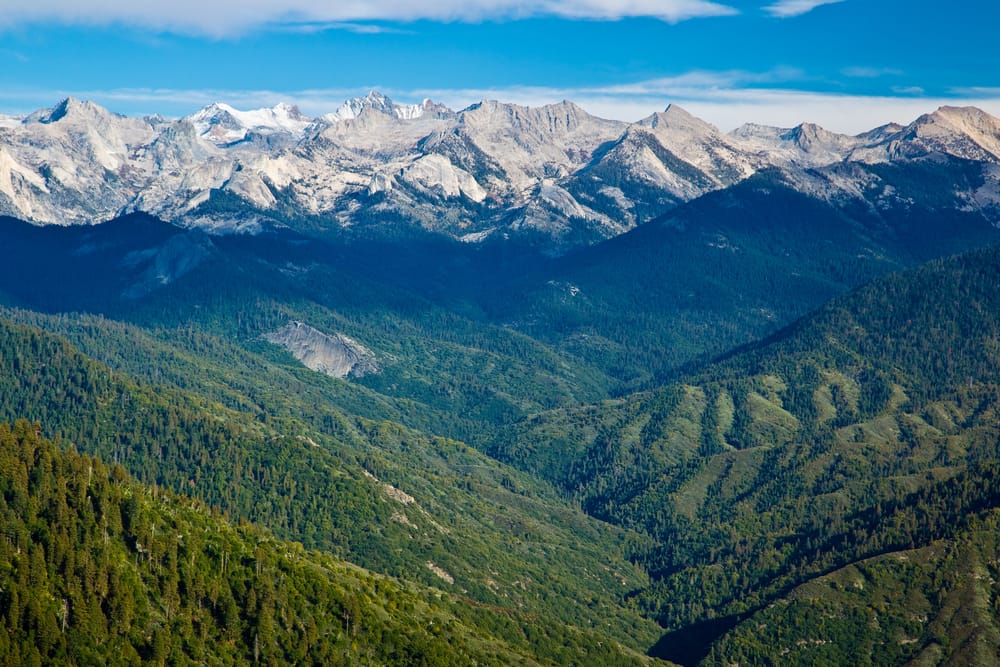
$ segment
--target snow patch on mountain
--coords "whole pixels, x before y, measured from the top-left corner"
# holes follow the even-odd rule
[[[494,233],[498,229],[495,227],[490,227],[488,229],[476,232],[472,232],[459,236],[459,241],[466,243],[480,243]]]
[[[240,111],[227,104],[221,103],[214,103],[185,118],[189,122],[195,127],[198,135],[218,146],[230,145],[245,140],[250,132],[263,134],[284,133],[298,140],[312,123],[312,119],[304,116],[296,106],[280,103],[274,107],[245,111]]]
[[[396,103],[376,90],[372,90],[366,96],[347,100],[338,110],[322,117],[328,121],[333,122],[356,119],[370,112],[374,112],[401,120],[413,120],[431,114],[451,113],[450,110],[427,99],[419,104],[404,105]]]

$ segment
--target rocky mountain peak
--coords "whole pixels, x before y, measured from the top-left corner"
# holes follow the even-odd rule
[[[39,110],[23,119],[25,124],[35,123],[47,125],[62,122],[91,122],[115,118],[124,119],[124,117],[114,114],[103,107],[90,101],[83,101],[71,96],[64,99],[50,109]]]
[[[905,129],[905,127],[896,123],[889,123],[873,129],[869,131],[857,135],[858,138],[868,143],[874,143],[885,139],[899,133]]]
[[[344,104],[352,108],[371,109],[385,113],[392,114],[395,104],[391,99],[377,90],[373,89],[363,97],[349,100]]]
[[[1000,161],[1000,119],[974,107],[964,107],[942,106],[934,112],[922,115],[900,132],[894,145],[894,151],[907,155],[916,155],[922,152],[939,152],[966,159]]]
[[[639,121],[638,124],[649,128],[661,135],[684,135],[688,137],[705,137],[722,135],[718,128],[695,116],[676,104],[669,104],[663,112],[657,112],[646,118]]]
[[[531,107],[492,100],[483,100],[463,110],[459,115],[463,123],[467,125],[498,130],[502,128],[518,131],[538,137],[561,135],[596,125],[618,125],[613,121],[603,121],[592,116],[573,102],[566,101],[535,107]]]
[[[397,103],[379,91],[373,89],[365,96],[346,100],[336,112],[324,117],[332,122],[356,119],[366,114],[375,113],[380,114],[401,120],[411,120],[423,116],[425,112],[430,111],[434,112],[447,110],[426,99],[421,104],[403,105]]]
[[[675,103],[670,103],[665,108],[663,112],[656,114],[656,116],[665,119],[682,120],[690,122],[691,121],[697,120],[701,121],[691,114],[685,109]]]

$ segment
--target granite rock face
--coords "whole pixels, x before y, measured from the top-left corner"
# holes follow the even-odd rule
[[[307,368],[338,378],[359,377],[380,372],[374,353],[362,344],[340,333],[329,335],[301,322],[293,321],[281,328],[264,336],[265,340],[285,348]]]

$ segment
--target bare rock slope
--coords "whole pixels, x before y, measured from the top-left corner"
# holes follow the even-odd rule
[[[304,323],[293,321],[281,328],[264,336],[267,341],[284,347],[307,368],[338,378],[357,377],[376,373],[380,370],[374,353],[359,342],[339,333],[328,335]]]

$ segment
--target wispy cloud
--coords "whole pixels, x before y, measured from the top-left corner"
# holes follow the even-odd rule
[[[780,0],[773,4],[763,7],[764,11],[775,17],[782,18],[787,18],[801,15],[807,13],[820,6],[842,2],[844,0]]]
[[[275,31],[303,34],[313,34],[330,31],[343,31],[358,34],[372,35],[383,34],[411,34],[411,31],[392,26],[369,23],[361,23],[338,21],[323,21],[321,22],[308,22],[286,23],[277,25],[272,27]]]
[[[874,67],[856,66],[842,69],[841,73],[846,76],[853,78],[877,78],[885,76],[898,76],[904,72],[894,68]]]
[[[269,0],[174,0],[167,2],[137,2],[133,0],[90,0],[82,3],[77,0],[3,0],[0,16],[0,28],[27,23],[47,22],[101,25],[120,24],[167,31],[223,37],[229,37],[266,26],[316,24],[365,24],[375,21],[405,22],[424,19],[443,21],[475,21],[551,16],[575,19],[614,20],[631,17],[650,17],[673,23],[696,18],[732,15],[739,12],[733,7],[713,0],[428,0],[420,3],[409,0],[288,0],[280,3]]]
[[[1000,98],[1000,87],[961,87],[949,89],[952,94],[961,96],[978,97]]]

